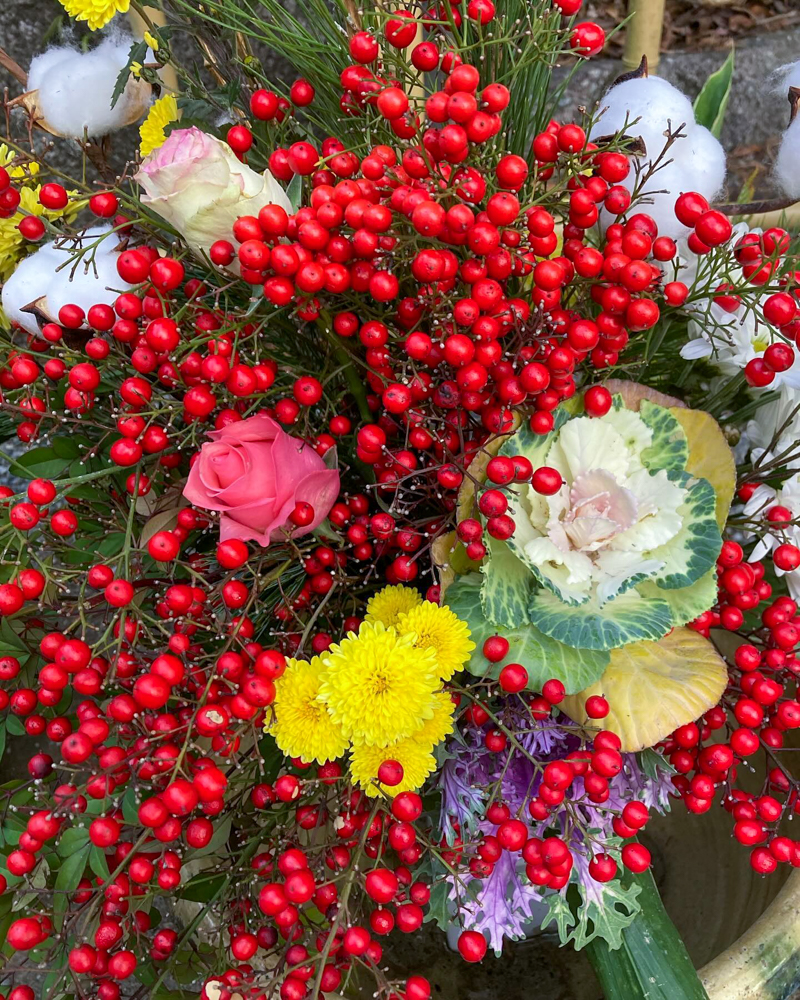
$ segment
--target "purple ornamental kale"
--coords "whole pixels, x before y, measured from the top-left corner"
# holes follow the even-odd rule
[[[495,829],[484,817],[491,789],[494,799],[505,802],[514,814],[527,819],[527,803],[536,795],[541,778],[529,756],[542,763],[562,758],[581,745],[564,717],[535,722],[516,700],[507,704],[501,718],[524,750],[511,750],[511,756],[487,752],[480,729],[471,729],[447,742],[448,757],[439,774],[441,797],[440,830],[450,844],[459,829],[464,840]],[[504,851],[489,877],[483,880],[477,895],[464,898],[463,887],[475,880],[468,872],[459,875],[460,886],[451,880],[450,900],[457,904],[464,927],[482,932],[499,956],[504,938],[516,940],[528,934],[543,894],[525,878],[522,857]],[[576,778],[567,794],[572,810],[580,816],[581,824],[600,844],[614,839],[611,812],[619,812],[628,801],[638,800],[654,811],[667,812],[672,785],[667,771],[657,771],[658,778],[651,778],[640,768],[636,754],[623,754],[623,770],[609,782],[609,797],[603,805],[592,804],[585,795],[582,779]],[[587,873],[592,852],[581,831],[568,824],[566,809],[535,825],[532,834],[539,836],[556,824],[567,839],[575,860],[572,879],[580,884],[585,898],[595,899],[601,906],[600,887]]]

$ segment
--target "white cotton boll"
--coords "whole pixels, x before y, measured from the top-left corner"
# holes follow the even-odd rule
[[[67,304],[77,305],[86,313],[93,304],[113,304],[119,293],[132,287],[117,274],[118,240],[113,234],[97,243],[98,239],[111,231],[108,226],[91,227],[74,240],[45,244],[35,253],[21,261],[2,289],[2,306],[8,318],[32,334],[38,334],[40,327],[35,314],[22,312],[22,308],[38,301],[43,312],[56,322],[60,309]],[[75,251],[83,246],[86,252],[79,258]]]
[[[592,129],[593,136],[605,135],[625,129],[632,135],[643,135],[646,130],[652,140],[655,134],[661,137],[660,147],[652,149],[647,145],[648,155],[657,155],[666,141],[662,135],[670,123],[674,132],[682,123],[691,126],[695,120],[691,103],[686,96],[666,81],[656,76],[647,78],[628,80],[614,86],[599,102],[601,114]],[[633,119],[641,119],[634,126]]]
[[[131,42],[124,39],[107,38],[96,48],[86,53],[70,47],[61,47],[48,50],[32,60],[28,78],[28,90],[38,92],[37,106],[47,126],[59,135],[81,138],[86,130],[90,136],[101,136],[124,126],[139,117],[146,109],[150,88],[140,81],[129,79],[125,91],[112,109],[111,102],[118,75],[126,64]]]
[[[696,124],[692,106],[688,98],[668,82],[656,77],[627,80],[613,87],[600,102],[601,114],[592,129],[592,138],[623,131],[644,141],[646,156],[638,158],[639,172],[633,170],[622,183],[630,191],[663,153],[662,165],[653,173],[639,192],[643,199],[636,206],[655,220],[660,234],[677,239],[686,235],[690,230],[677,221],[674,212],[675,201],[681,192],[696,191],[711,201],[719,192],[725,179],[725,154],[721,145],[705,127]],[[665,152],[669,131],[675,134],[682,125],[681,134]],[[605,228],[612,219],[604,211],[600,220]]]
[[[776,80],[775,91],[785,97],[790,86],[800,88],[800,61],[787,64],[780,67],[776,70],[774,75]]]
[[[9,320],[16,323],[29,333],[35,335],[39,333],[39,324],[34,314],[21,310],[46,294],[59,259],[51,244],[47,244],[34,254],[20,261],[12,274],[3,285],[1,299],[3,309]]]
[[[721,144],[706,127],[695,123],[685,145],[680,152],[680,163],[686,170],[686,177],[681,191],[696,191],[710,201],[718,195],[723,187],[726,174],[726,154]],[[684,151],[688,153],[688,157],[684,157]]]
[[[800,199],[800,113],[784,133],[775,164],[775,175],[782,188],[789,198]]]
[[[117,254],[98,251],[90,261],[91,250],[76,262],[67,263],[54,273],[46,293],[47,313],[55,319],[63,305],[71,304],[78,305],[86,314],[92,305],[101,304],[113,305],[120,292],[130,288],[117,274]]]

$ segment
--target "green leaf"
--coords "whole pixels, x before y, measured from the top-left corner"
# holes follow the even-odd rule
[[[5,720],[0,723],[0,761],[1,761],[5,750],[6,740],[6,729]]]
[[[38,478],[57,479],[64,474],[68,467],[69,460],[58,456],[53,447],[38,447],[30,450],[14,462],[14,470],[33,479]]]
[[[94,874],[106,880],[109,878],[110,874],[106,856],[102,849],[92,844],[89,854],[89,863]]]
[[[580,691],[601,678],[609,662],[609,653],[602,650],[569,647],[547,636],[531,624],[525,624],[513,629],[495,624],[484,617],[480,604],[481,574],[475,573],[459,577],[447,590],[447,604],[469,627],[476,646],[466,667],[475,676],[497,678],[503,664],[491,663],[482,653],[483,642],[492,635],[502,635],[509,643],[509,651],[506,660],[521,663],[529,673],[528,689],[539,691],[546,680],[556,678],[562,681],[568,694]]]
[[[483,583],[481,589],[481,605],[485,617],[492,622],[512,628],[528,623],[527,607],[531,596],[534,579],[528,567],[514,554],[506,543],[487,536],[487,558],[482,565]]]
[[[200,873],[189,880],[178,892],[179,897],[186,900],[197,902],[207,902],[213,898],[224,884],[226,878],[223,874]]]
[[[87,828],[83,827],[69,827],[60,835],[56,849],[59,856],[66,859],[70,857],[77,852],[82,851],[89,846],[89,832]]]
[[[689,452],[688,440],[681,425],[669,409],[657,405],[644,398],[640,405],[639,415],[648,428],[652,431],[653,437],[652,444],[641,452],[641,460],[646,467],[653,470],[662,469],[684,472],[688,460]]]
[[[26,731],[24,725],[17,715],[8,715],[6,718],[6,728],[8,733],[12,736],[21,736],[26,735]]]
[[[112,95],[110,107],[113,109],[125,90],[130,74],[131,63],[135,61],[141,63],[145,59],[148,47],[146,42],[142,41],[137,41],[131,47],[129,51],[126,63],[120,72],[117,77]]]
[[[731,89],[734,70],[735,52],[732,46],[731,51],[722,66],[708,77],[694,103],[694,108],[696,121],[710,130],[716,138],[720,137]]]
[[[596,940],[603,940],[612,951],[622,947],[622,933],[633,921],[639,911],[638,897],[642,889],[634,883],[627,886],[620,881],[615,881],[603,884],[599,893],[592,886],[592,896],[583,900],[578,912],[578,921],[570,939],[575,950],[579,950]],[[601,896],[598,902],[597,895]]]
[[[434,883],[431,889],[428,908],[424,918],[424,922],[434,922],[442,931],[447,929],[452,919],[449,907],[450,887],[449,882],[443,878]]]
[[[577,922],[577,918],[565,895],[560,892],[553,892],[543,897],[548,907],[547,912],[543,918],[540,926],[543,930],[552,923],[555,923],[560,943],[563,946],[569,943],[573,931]]]
[[[651,873],[647,871],[638,875],[625,874],[623,881],[638,890],[637,901],[639,911],[631,922],[622,930],[620,946],[614,951],[605,940],[595,939],[588,944],[587,953],[607,1000],[708,1000],[708,996],[699,979],[684,944],[664,908]]]
[[[688,473],[670,473],[669,479],[688,489],[688,493],[677,511],[681,519],[682,527],[676,536],[666,543],[649,551],[646,557],[664,561],[665,565],[654,579],[660,588],[676,589],[689,587],[715,566],[723,543],[716,517],[716,497],[713,487],[704,479],[695,479]]]
[[[718,581],[715,566],[688,587],[674,589],[664,589],[652,581],[644,581],[636,587],[641,595],[647,597],[659,597],[669,605],[675,625],[685,625],[716,604],[718,592]]]
[[[133,826],[139,826],[138,811],[138,806],[135,787],[131,786],[126,790],[122,800],[122,808],[123,818],[126,823]]]
[[[14,630],[10,622],[7,618],[3,618],[0,624],[0,655],[10,654],[19,657],[20,653],[27,655],[30,652],[24,642]]]
[[[286,190],[286,194],[290,202],[292,213],[296,213],[300,206],[302,198],[302,176],[299,174],[295,174],[289,184]]]
[[[189,856],[193,860],[211,854],[219,850],[227,841],[230,835],[232,821],[232,817],[227,817],[215,827],[215,831],[210,841],[205,847],[193,850]]]
[[[63,919],[68,907],[69,895],[75,890],[83,875],[91,849],[87,838],[87,843],[74,853],[64,859],[55,880],[53,903],[54,922],[59,931],[63,923]]]
[[[660,639],[674,626],[669,606],[661,597],[644,597],[632,590],[618,596],[600,607],[594,598],[578,606],[568,606],[547,590],[542,589],[533,594],[529,608],[530,621],[541,631],[571,648],[582,648],[596,650],[609,650],[635,641]]]
[[[675,767],[660,753],[652,748],[646,748],[637,755],[638,762],[640,767],[649,778],[654,781],[661,781],[664,775],[670,775],[676,773]]]
[[[639,911],[638,897],[642,889],[637,884],[625,885],[620,879],[603,884],[594,884],[588,892],[580,885],[573,884],[567,894],[556,893],[546,897],[549,909],[541,925],[543,929],[555,921],[561,945],[571,944],[576,951],[600,939],[612,950],[621,948],[623,930],[630,925]],[[560,900],[553,900],[552,895],[558,896]]]

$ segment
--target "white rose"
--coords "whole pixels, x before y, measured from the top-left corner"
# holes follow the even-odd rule
[[[256,215],[264,205],[276,204],[291,212],[290,200],[268,169],[259,174],[239,161],[228,145],[195,127],[173,130],[164,143],[145,158],[135,178],[146,192],[141,200],[181,233],[196,253],[207,253],[212,244],[219,240],[231,240],[234,222],[243,215]]]

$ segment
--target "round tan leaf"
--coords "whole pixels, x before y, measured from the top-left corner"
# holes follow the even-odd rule
[[[680,726],[695,720],[718,702],[727,685],[727,669],[724,661],[710,641],[689,628],[677,628],[658,642],[635,642],[612,651],[609,666],[598,682],[580,693],[566,697],[559,707],[577,723],[586,723],[585,702],[590,695],[602,695],[609,703],[610,713],[598,724],[620,736],[623,751],[630,752],[653,746]]]

